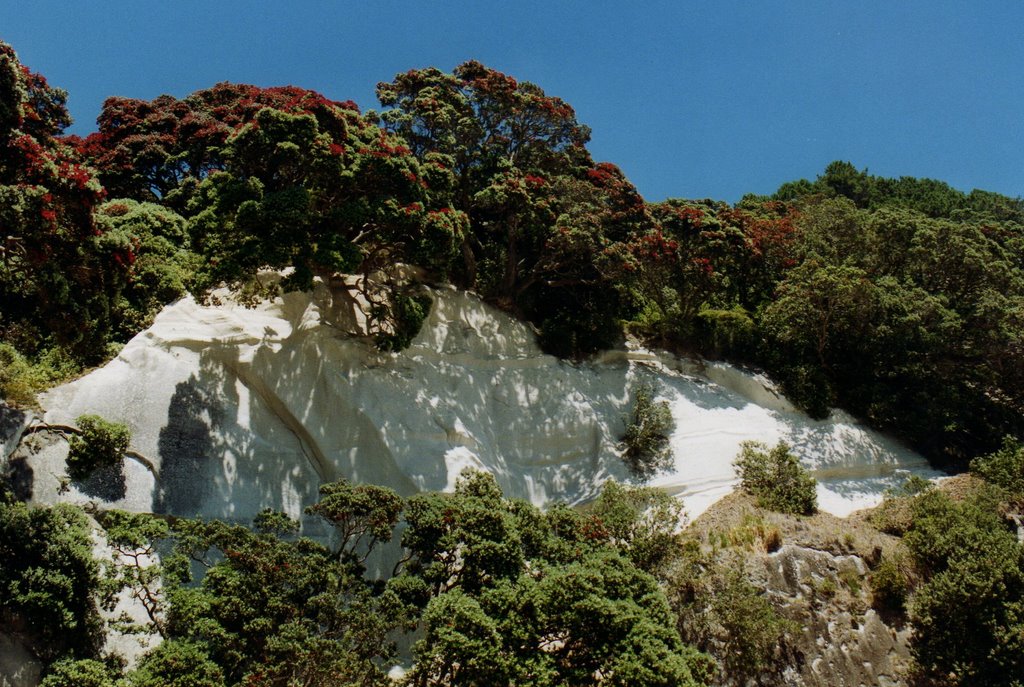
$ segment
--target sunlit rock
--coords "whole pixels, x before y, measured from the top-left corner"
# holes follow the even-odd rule
[[[459,290],[435,290],[433,309],[410,349],[387,355],[341,333],[323,318],[324,293],[292,293],[251,310],[229,303],[204,308],[188,297],[164,309],[151,328],[136,336],[111,363],[49,393],[42,399],[48,423],[67,423],[86,412],[129,424],[133,449],[152,460],[154,470],[129,458],[114,490],[60,484],[62,447],[50,444],[33,465],[33,497],[38,501],[97,500],[126,509],[247,521],[261,508],[272,507],[296,515],[316,498],[318,484],[338,477],[390,486],[402,494],[452,488],[459,473],[468,466],[492,471],[507,495],[543,505],[556,500],[579,504],[593,497],[607,478],[629,479],[617,446],[638,385],[647,383],[670,405],[676,426],[671,440],[676,469],[652,482],[683,499],[692,517],[734,487],[732,461],[742,440],[788,441],[820,479],[819,496],[822,508],[841,514],[873,503],[908,470],[930,475],[922,458],[838,412],[828,421],[814,421],[794,409],[763,377],[723,364],[703,364],[639,350],[614,351],[589,364],[571,364],[540,353],[530,328]]]

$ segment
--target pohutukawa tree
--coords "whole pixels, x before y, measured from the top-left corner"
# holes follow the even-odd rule
[[[59,343],[74,346],[83,352],[93,352],[106,326],[109,304],[104,287],[110,270],[119,268],[95,244],[99,231],[92,222],[92,209],[103,197],[103,189],[73,149],[59,137],[71,120],[65,107],[66,93],[47,84],[46,79],[20,63],[12,47],[0,42],[0,227],[4,228],[0,250],[0,311],[4,338],[27,351],[37,348],[51,333]]]
[[[448,204],[455,180],[447,166],[416,158],[402,140],[366,121],[352,103],[331,101],[316,93],[292,87],[263,89],[253,86],[222,84],[178,101],[166,95],[151,102],[110,98],[100,118],[101,131],[82,143],[114,187],[138,198],[160,198],[188,215],[194,250],[206,258],[207,266],[199,271],[194,288],[201,296],[220,283],[228,283],[249,300],[272,293],[278,286],[260,281],[260,270],[294,268],[282,288],[310,289],[316,276],[332,287],[338,311],[353,314],[346,323],[354,332],[372,335],[382,347],[397,347],[408,342],[425,314],[426,304],[397,266],[404,262],[444,274],[461,242],[467,218]],[[340,279],[341,274],[359,274],[359,279]]]
[[[609,326],[623,311],[613,281],[621,252],[613,248],[635,232],[651,229],[642,199],[613,165],[595,165],[586,147],[591,131],[577,121],[574,110],[561,99],[546,95],[542,89],[471,61],[448,73],[432,68],[408,71],[377,87],[378,96],[385,110],[377,116],[386,128],[402,136],[421,160],[433,159],[452,169],[454,180],[453,204],[468,215],[471,225],[461,244],[462,261],[455,277],[499,304],[528,317],[541,327],[542,340],[559,353],[586,353],[609,343],[613,335]]]

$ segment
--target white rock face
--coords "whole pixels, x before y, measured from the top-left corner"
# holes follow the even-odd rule
[[[671,441],[677,469],[653,482],[683,499],[692,518],[735,485],[731,462],[742,440],[789,441],[818,478],[821,508],[839,514],[877,502],[883,489],[908,471],[932,476],[922,458],[840,414],[819,423],[796,411],[765,379],[724,364],[700,364],[638,350],[611,353],[595,363],[573,365],[540,353],[529,328],[462,292],[440,289],[424,329],[407,351],[385,355],[341,334],[323,321],[324,294],[290,294],[252,310],[230,304],[204,307],[187,298],[167,308],[108,365],[47,394],[42,400],[48,422],[65,423],[86,412],[127,423],[133,431],[132,448],[154,460],[156,475],[135,461],[127,461],[123,482],[100,496],[106,502],[131,510],[205,516],[245,522],[265,506],[297,514],[316,499],[318,484],[338,477],[390,486],[405,496],[423,490],[450,490],[462,468],[475,467],[493,472],[506,494],[543,505],[555,500],[577,503],[593,498],[607,478],[628,479],[616,449],[638,385],[647,382],[670,404],[676,425]],[[33,498],[38,501],[96,499],[76,486],[57,495],[58,456],[50,469],[37,469]]]

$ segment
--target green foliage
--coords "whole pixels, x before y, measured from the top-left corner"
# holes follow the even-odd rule
[[[866,170],[858,170],[851,162],[833,161],[813,183],[803,180],[783,184],[773,197],[779,200],[794,200],[817,194],[847,198],[861,208],[875,209],[888,206],[894,206],[912,209],[930,217],[953,218],[979,218],[1021,222],[1024,218],[1024,204],[1020,199],[978,190],[965,194],[940,181],[925,178],[901,177],[896,179],[873,176]]]
[[[660,492],[609,485],[590,516],[560,505],[545,513],[524,502],[505,500],[492,476],[471,472],[460,477],[455,494],[420,494],[405,502],[388,489],[340,482],[323,485],[320,502],[308,510],[337,527],[340,553],[295,535],[297,524],[280,513],[265,511],[257,518],[256,531],[219,522],[177,520],[171,525],[153,517],[112,511],[102,517],[114,555],[110,589],[126,587],[148,610],[153,626],[166,640],[126,676],[128,685],[346,684],[387,685],[382,668],[393,660],[395,633],[420,628],[410,684],[700,685],[710,677],[710,658],[681,643],[659,583],[630,560],[658,570],[674,555],[680,506]],[[365,580],[362,558],[370,540],[388,541],[404,508],[406,557],[387,583]],[[116,679],[117,671],[102,672],[98,663],[61,666],[61,679]],[[162,566],[152,555],[162,550]]]
[[[982,488],[958,503],[938,490],[927,491],[915,500],[914,523],[904,540],[924,581],[917,589],[910,604],[910,615],[915,627],[914,655],[923,673],[959,685],[1019,685],[1024,666],[1022,639],[1024,635],[1024,548],[999,514],[1000,494]]]
[[[126,616],[115,620],[110,624],[119,631],[128,634],[150,629],[166,637],[166,603],[162,589],[163,570],[159,563],[158,548],[169,539],[170,531],[166,522],[152,516],[113,510],[102,514],[100,519],[111,554],[111,563],[106,572],[106,584],[120,590],[126,590],[128,594],[147,613],[148,623],[140,625]]]
[[[912,564],[903,548],[898,548],[884,555],[878,565],[871,573],[870,582],[873,595],[873,605],[897,613],[904,613],[905,605],[910,592],[912,573]]]
[[[413,578],[422,580],[429,593],[424,614],[424,637],[415,647],[416,662],[412,684],[496,684],[580,685],[603,684],[666,685],[701,684],[706,678],[707,659],[681,643],[672,626],[665,598],[654,578],[642,571],[619,551],[655,567],[671,552],[678,512],[651,492],[610,485],[590,518],[560,507],[543,514],[525,503],[505,501],[492,477],[478,472],[462,476],[453,495],[416,495],[409,500],[403,542],[411,555],[405,571],[388,586]]]
[[[817,509],[815,481],[800,464],[798,458],[790,452],[789,446],[783,440],[770,450],[764,443],[748,441],[741,443],[741,450],[734,463],[743,489],[756,497],[760,506],[781,512],[803,515],[813,514]]]
[[[208,523],[180,521],[174,525],[175,551],[165,565],[168,588],[167,635],[174,652],[152,666],[152,679],[159,679],[167,661],[185,665],[178,656],[184,652],[195,653],[205,675],[203,684],[235,684],[268,680],[272,684],[300,683],[382,684],[385,678],[377,663],[391,658],[394,646],[387,636],[398,620],[385,599],[374,597],[360,570],[319,544],[304,538],[283,540],[274,532],[253,532],[245,528],[217,522]],[[203,562],[204,573],[197,584],[191,583],[190,560]]]
[[[50,342],[62,345],[85,357],[101,356],[110,324],[107,279],[120,269],[97,251],[92,212],[104,191],[76,152],[60,135],[71,121],[66,108],[66,92],[49,86],[44,78],[23,66],[10,46],[0,43],[0,98],[4,99],[7,116],[0,114],[0,226],[4,227],[5,247],[0,266],[0,336],[23,352],[33,353]]]
[[[334,526],[340,542],[337,554],[345,559],[362,563],[379,542],[389,542],[404,506],[403,499],[390,489],[373,485],[353,485],[342,479],[331,483],[322,485],[319,490],[320,496],[319,502],[305,509],[307,513],[319,516]]]
[[[861,340],[874,317],[876,296],[873,286],[861,269],[844,266],[825,266],[809,261],[792,272],[780,286],[778,296],[764,311],[762,323],[768,336],[778,347],[779,355],[801,361],[813,360],[823,369],[833,357],[832,350],[838,343]],[[826,416],[830,407],[835,401],[835,390],[823,379],[820,389],[814,385],[806,385],[801,366],[784,363],[784,387],[795,400],[816,416]]]
[[[619,296],[615,280],[623,271],[627,240],[652,228],[642,197],[613,164],[594,164],[586,149],[590,130],[577,121],[571,106],[531,83],[519,81],[474,61],[459,65],[451,74],[432,68],[399,73],[391,83],[378,84],[377,94],[385,110],[373,116],[387,129],[402,137],[427,170],[438,165],[451,172],[453,206],[470,220],[458,243],[461,260],[450,266],[454,280],[536,323],[544,349],[561,356],[585,356],[617,340],[618,320],[629,307]]]
[[[749,359],[756,349],[757,329],[754,321],[748,311],[737,305],[730,309],[703,309],[698,312],[694,336],[700,348],[710,358]]]
[[[40,684],[40,687],[118,687],[117,670],[102,662],[94,659],[83,659],[79,660],[65,659],[55,663]]]
[[[29,644],[41,659],[47,663],[59,658],[91,658],[96,656],[103,640],[97,598],[101,588],[99,564],[93,559],[89,525],[81,511],[73,506],[60,505],[49,508],[29,507],[24,504],[0,502],[0,555],[5,562],[0,568],[0,611],[6,626],[25,634],[31,640]]]
[[[637,390],[632,413],[622,439],[624,447],[623,459],[635,477],[646,480],[662,470],[669,469],[674,462],[668,439],[674,425],[668,403],[664,401],[654,402],[653,397],[653,389],[648,385],[641,385]]]
[[[321,103],[314,109],[293,111],[288,107],[262,109],[225,141],[223,171],[211,174],[198,185],[187,206],[195,248],[205,259],[194,284],[201,295],[224,280],[251,300],[276,293],[277,285],[259,281],[260,270],[295,268],[280,288],[310,290],[315,276],[327,283],[338,272],[360,273],[363,278],[346,287],[357,292],[368,305],[365,332],[387,350],[405,347],[418,330],[430,304],[399,275],[398,264],[416,259],[429,261],[420,267],[444,271],[454,255],[465,219],[449,206],[445,185],[432,186],[423,180],[424,168],[401,141],[363,120],[356,111],[337,104]]]
[[[68,475],[75,480],[81,480],[86,478],[96,470],[101,468],[120,465],[129,446],[131,434],[127,426],[121,423],[110,422],[97,415],[84,415],[77,418],[76,422],[82,433],[69,437],[69,453],[67,459]]]
[[[0,395],[7,403],[20,407],[32,407],[36,405],[36,394],[50,387],[68,380],[78,374],[81,369],[77,362],[61,348],[50,348],[43,351],[32,360],[21,353],[9,344],[0,341]]]
[[[102,233],[97,242],[97,249],[109,255],[111,260],[124,266],[123,272],[111,285],[113,306],[114,336],[125,340],[150,324],[156,313],[166,304],[183,296],[197,266],[197,258],[186,249],[187,240],[185,219],[171,209],[152,203],[142,203],[129,199],[116,199],[100,205],[95,212],[95,223]]]
[[[741,684],[775,672],[778,661],[778,653],[787,633],[795,631],[796,627],[779,615],[763,592],[751,585],[738,561],[729,558],[719,559],[699,553],[697,546],[691,546],[674,570],[669,580],[670,599],[680,632],[684,640],[711,654],[719,662],[719,678],[733,680]]]
[[[994,453],[974,459],[970,464],[970,469],[972,473],[992,484],[1004,489],[1015,498],[1019,499],[1024,498],[1024,445],[1012,437],[1008,436],[1004,438],[1002,449]]]
[[[408,347],[422,328],[423,323],[429,314],[432,300],[427,294],[414,294],[398,293],[393,298],[391,307],[393,311],[393,331],[378,334],[376,338],[377,347],[381,350],[400,351]]]
[[[782,274],[773,297],[762,307],[757,322],[767,339],[758,358],[781,380],[789,397],[816,415],[824,415],[830,406],[839,405],[909,439],[920,450],[961,464],[980,450],[995,450],[1004,435],[1021,433],[1021,389],[1024,382],[1024,357],[1020,356],[1021,304],[1024,300],[1024,270],[1014,254],[1022,232],[1017,224],[965,209],[922,213],[907,188],[943,194],[941,186],[927,180],[900,180],[890,191],[847,166],[831,166],[832,185],[800,198],[792,269]],[[833,187],[846,189],[830,199]],[[882,192],[885,200],[869,200]],[[929,199],[933,208],[943,204]]]
[[[610,480],[603,485],[601,493],[589,513],[598,521],[607,534],[608,540],[640,569],[656,576],[679,555],[680,544],[677,531],[684,524],[685,516],[681,502],[660,489],[644,487],[629,487]]]
[[[175,640],[168,640],[144,656],[135,671],[130,674],[128,684],[132,687],[222,687],[226,684],[221,669],[210,658],[201,646],[187,641]]]

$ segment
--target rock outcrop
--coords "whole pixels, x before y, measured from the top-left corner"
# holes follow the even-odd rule
[[[813,687],[905,686],[909,666],[911,630],[904,619],[873,608],[870,571],[884,553],[896,545],[896,539],[873,528],[864,512],[842,519],[823,513],[810,517],[781,515],[757,507],[751,497],[737,492],[715,504],[690,526],[686,534],[699,540],[710,556],[726,559],[733,565],[739,560],[747,578],[769,601],[778,614],[791,624],[769,670],[758,678],[759,685]],[[758,542],[722,546],[722,542],[736,542],[736,529],[747,527],[755,520],[761,532],[770,532],[768,549]]]
[[[824,508],[841,513],[872,502],[902,471],[928,472],[924,459],[839,413],[817,422],[793,409],[764,378],[724,364],[689,361],[637,349],[618,351],[586,364],[565,363],[540,352],[530,329],[467,293],[446,289],[433,292],[434,308],[411,347],[399,354],[383,354],[333,328],[323,311],[329,300],[323,292],[289,294],[251,310],[229,303],[204,307],[187,298],[166,308],[149,329],[139,334],[107,365],[42,396],[46,422],[71,424],[78,415],[91,412],[130,425],[133,449],[153,461],[126,460],[124,470],[91,484],[61,484],[65,446],[38,436],[37,446],[18,456],[34,501],[95,501],[109,507],[246,522],[264,506],[298,515],[315,497],[320,483],[340,477],[389,486],[406,496],[418,491],[449,489],[466,466],[492,471],[507,494],[541,505],[557,500],[578,504],[593,497],[607,477],[628,478],[616,447],[638,385],[649,384],[670,404],[676,427],[671,439],[676,469],[653,482],[682,498],[693,515],[733,489],[732,461],[742,440],[788,440],[821,481],[818,497]]]

